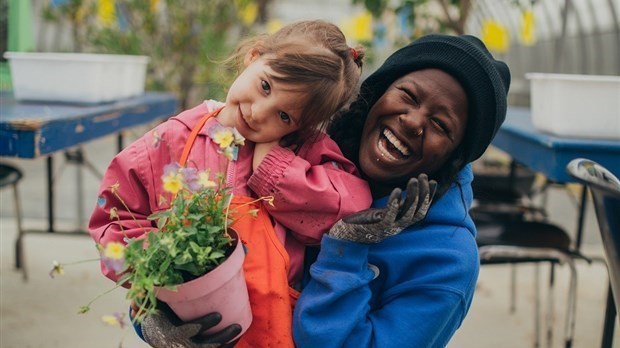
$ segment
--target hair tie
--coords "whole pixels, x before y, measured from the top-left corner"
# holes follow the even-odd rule
[[[358,57],[358,53],[355,48],[350,48],[352,56],[353,56],[353,60],[356,61],[357,61]]]

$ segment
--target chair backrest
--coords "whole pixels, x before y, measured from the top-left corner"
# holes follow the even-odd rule
[[[611,285],[617,310],[620,314],[620,180],[612,173],[597,163],[590,160],[580,158],[573,160],[568,164],[567,169],[569,174],[586,185],[591,191],[604,248],[608,263]]]

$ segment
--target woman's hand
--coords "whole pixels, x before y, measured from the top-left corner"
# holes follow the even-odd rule
[[[180,320],[165,303],[158,302],[158,312],[146,316],[141,323],[142,334],[146,342],[153,347],[158,348],[208,348],[227,347],[226,342],[229,342],[241,332],[241,326],[237,324],[233,324],[212,335],[205,336],[200,333],[213,327],[221,321],[221,315],[215,312],[198,319],[185,323]],[[234,346],[234,342],[229,345]]]
[[[338,221],[329,231],[329,235],[335,238],[362,243],[378,243],[390,236],[400,233],[403,229],[420,221],[426,216],[436,190],[437,184],[433,179],[429,181],[426,174],[421,174],[416,178],[411,178],[408,183],[406,196],[403,200],[401,189],[395,188],[392,192],[385,208],[372,208],[353,214]]]

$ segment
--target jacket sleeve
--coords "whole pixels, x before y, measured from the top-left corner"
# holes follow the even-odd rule
[[[375,274],[368,266],[368,245],[334,239],[326,235],[323,239],[319,256],[311,268],[311,280],[302,292],[295,307],[293,323],[293,332],[296,346],[300,348],[309,347],[444,347],[461,322],[464,317],[466,304],[462,294],[448,287],[425,285],[416,285],[413,280],[401,284],[399,289],[393,288],[382,293],[379,299],[371,300],[371,282]],[[375,300],[380,302],[371,309],[370,303]]]
[[[319,244],[322,236],[337,221],[341,218],[369,207],[371,200],[368,184],[358,176],[357,168],[343,156],[335,142],[325,136],[313,143],[304,145],[297,155],[289,149],[276,146],[270,151],[249,179],[248,186],[259,196],[274,196],[274,206],[265,203],[266,208],[273,218],[292,232],[293,236],[305,244]]]
[[[151,214],[150,200],[154,195],[153,188],[148,179],[150,164],[146,139],[150,132],[130,145],[114,157],[105,173],[99,190],[97,203],[89,221],[89,231],[95,242],[101,245],[114,241],[126,244],[127,240],[133,238],[140,238],[148,231],[153,229],[151,221],[146,218]],[[120,277],[101,263],[102,273],[109,278],[116,281]]]

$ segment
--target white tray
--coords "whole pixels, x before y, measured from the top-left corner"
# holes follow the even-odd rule
[[[20,100],[47,101],[86,103],[99,103],[122,99],[142,94],[144,90],[147,64],[150,58],[146,56],[99,54],[73,53],[41,53],[19,52],[5,52],[4,56],[9,62],[15,99]]]
[[[620,139],[620,76],[532,73],[528,73],[524,76],[530,80],[531,88],[530,92],[533,126],[542,131],[556,135],[569,137],[584,138]]]

